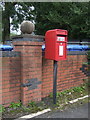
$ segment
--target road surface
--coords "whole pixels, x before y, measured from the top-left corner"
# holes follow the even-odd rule
[[[68,108],[68,109],[63,111],[57,110],[52,112],[46,113],[42,115],[35,117],[36,118],[88,118],[89,116],[88,117],[89,113],[89,109],[90,103],[89,103],[76,107],[72,108]]]

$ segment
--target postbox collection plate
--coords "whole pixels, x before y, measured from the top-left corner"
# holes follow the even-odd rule
[[[65,41],[65,37],[57,37],[57,41]]]

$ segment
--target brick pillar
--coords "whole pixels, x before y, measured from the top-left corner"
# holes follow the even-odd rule
[[[41,89],[42,73],[42,51],[43,37],[39,36],[35,36],[27,35],[26,36],[13,38],[13,43],[15,51],[21,51],[21,100],[24,105],[26,105],[28,102],[33,101],[40,101],[41,99]]]

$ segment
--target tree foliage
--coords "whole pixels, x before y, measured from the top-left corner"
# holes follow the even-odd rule
[[[7,2],[3,3],[3,5],[2,17],[3,31],[3,42],[8,39],[10,39],[10,25],[13,25],[13,30],[17,29],[19,26],[18,25],[24,20],[28,20],[32,21],[31,17],[32,18],[34,17],[30,16],[33,14],[31,14],[32,8],[31,10],[31,6],[30,2],[29,5],[26,1],[25,3],[23,2]],[[12,20],[10,24],[10,17]]]
[[[45,35],[45,33],[47,30],[54,29],[67,29],[69,33],[69,38],[76,38],[74,39],[81,38],[79,39],[85,38],[89,38],[90,36],[90,30],[88,29],[90,26],[90,18],[89,13],[90,15],[90,10],[89,5],[90,7],[90,2],[5,2],[4,5],[4,9],[2,13],[3,29],[3,40],[6,40],[10,38],[10,25],[13,25],[13,29],[17,29],[18,28],[18,24],[25,20],[35,21],[35,27],[36,25],[35,33],[41,35]],[[12,22],[10,24],[10,18],[12,18]],[[31,8],[33,5],[34,9]]]
[[[74,3],[70,2],[53,2],[47,3],[41,2],[43,3],[35,3],[33,4],[35,8],[35,13],[36,17],[35,22],[36,20],[36,33],[38,34],[42,34],[44,35],[47,30],[58,28],[56,29],[67,29],[69,32],[69,37],[72,38],[86,38],[90,37],[90,31],[88,29],[89,25],[90,27],[90,22],[88,18],[89,17],[88,15],[89,11],[88,7],[90,3],[72,2]]]

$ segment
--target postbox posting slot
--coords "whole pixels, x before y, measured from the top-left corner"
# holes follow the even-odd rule
[[[57,36],[61,36],[66,37],[66,35],[57,34]]]

